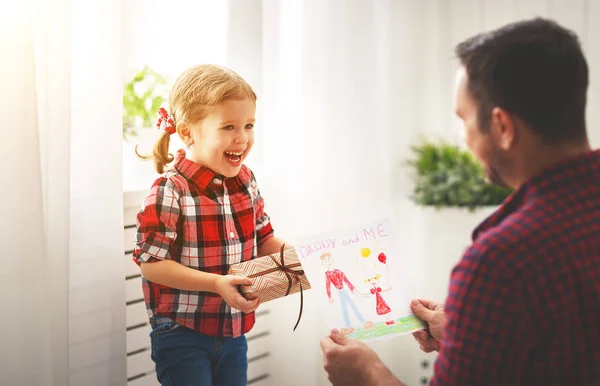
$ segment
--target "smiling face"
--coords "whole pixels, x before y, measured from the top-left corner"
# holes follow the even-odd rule
[[[374,288],[376,288],[379,281],[379,277],[375,276],[376,277],[372,277],[368,279],[367,280],[368,284],[369,284]]]
[[[187,158],[210,169],[216,173],[228,177],[235,177],[239,172],[254,143],[254,129],[256,105],[252,100],[245,98],[243,99],[227,99],[217,105],[214,110],[198,123],[189,125],[190,133],[193,145],[186,152]]]
[[[493,127],[489,128],[481,128],[478,116],[478,107],[469,90],[468,85],[468,76],[463,66],[457,71],[455,93],[455,110],[457,115],[463,122],[465,143],[472,153],[482,165],[487,182],[501,186],[507,186],[502,174],[504,164],[502,155],[497,143],[497,137]],[[492,119],[492,126],[496,123],[495,115]]]

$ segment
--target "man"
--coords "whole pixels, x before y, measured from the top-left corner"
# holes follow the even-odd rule
[[[473,243],[452,272],[448,298],[445,304],[413,300],[413,311],[429,324],[429,334],[422,330],[414,334],[423,351],[439,350],[431,385],[600,385],[600,152],[590,150],[586,132],[585,115],[588,69],[577,36],[549,20],[536,19],[511,24],[494,31],[473,37],[458,45],[455,51],[462,65],[457,74],[455,109],[465,126],[466,144],[484,167],[487,178],[493,183],[511,186],[517,189],[494,214],[477,227],[473,234]],[[326,369],[333,385],[402,385],[367,346],[332,331],[331,335],[321,340]]]

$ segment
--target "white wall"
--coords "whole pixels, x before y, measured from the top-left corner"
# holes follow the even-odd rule
[[[144,65],[148,65],[172,81],[184,70],[192,65],[209,62],[223,64],[227,53],[228,27],[228,1],[194,0],[128,0],[123,2],[123,14],[124,76],[131,76],[133,71],[140,69]]]
[[[0,82],[6,91],[1,98],[2,131],[5,137],[0,143],[0,150],[9,161],[3,180],[0,199],[4,204],[0,210],[1,269],[0,290],[3,294],[0,304],[3,314],[0,332],[0,385],[67,385],[112,386],[123,385],[126,381],[124,330],[125,315],[123,283],[120,272],[122,264],[122,205],[119,127],[121,120],[121,1],[84,2],[67,0],[3,2],[0,17],[0,56],[3,60]]]
[[[189,67],[204,63],[214,63],[224,65],[228,54],[229,22],[227,1],[197,0],[127,0],[122,2],[123,6],[123,79],[128,81],[146,65],[165,77],[171,85],[179,74]],[[154,143],[159,134],[153,124],[152,127],[139,130],[140,135],[123,142],[123,152],[124,164],[123,185],[125,191],[147,190],[156,176],[152,163],[140,160],[134,153],[135,146],[139,144],[139,151],[143,154],[150,154]],[[171,151],[182,147],[182,142],[172,135]]]
[[[453,59],[453,47],[459,42],[473,34],[498,27],[506,23],[536,16],[548,17],[575,31],[581,40],[589,64],[591,75],[588,106],[588,127],[593,146],[600,146],[600,112],[598,108],[600,101],[600,65],[600,48],[595,42],[600,36],[600,2],[596,0],[527,0],[523,1],[511,0],[430,0],[420,2],[419,10],[421,19],[420,24],[421,55],[415,59],[419,64],[419,76],[414,76],[424,87],[420,104],[423,130],[460,140],[460,122],[454,116],[451,103],[452,88],[457,61]]]

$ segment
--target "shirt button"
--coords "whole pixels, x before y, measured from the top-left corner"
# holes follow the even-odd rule
[[[214,178],[213,181],[214,184],[220,185],[223,182],[218,178]]]
[[[230,237],[233,238],[235,237],[235,233],[233,232],[234,231],[230,232]]]

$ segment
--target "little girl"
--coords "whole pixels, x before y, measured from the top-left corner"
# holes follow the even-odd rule
[[[159,382],[164,385],[247,385],[247,343],[244,335],[253,327],[258,300],[249,301],[240,295],[238,286],[251,284],[252,280],[227,274],[229,265],[279,251],[283,241],[276,239],[253,173],[243,163],[253,146],[256,102],[256,95],[248,84],[233,71],[216,65],[202,65],[188,69],[177,79],[170,93],[169,110],[160,109],[158,127],[161,132],[151,157],[160,176],[153,184],[137,217],[137,240],[133,258],[141,266],[144,296],[152,327],[151,338],[152,354]],[[174,157],[168,153],[170,136],[177,133],[187,147]],[[164,170],[174,160],[174,165]]]

